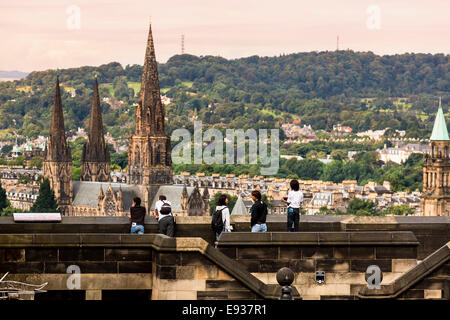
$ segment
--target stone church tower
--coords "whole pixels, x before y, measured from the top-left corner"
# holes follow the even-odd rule
[[[106,182],[110,181],[110,156],[105,142],[103,129],[102,114],[100,102],[97,77],[96,76],[95,81],[89,125],[89,131],[88,140],[84,146],[82,156],[82,170],[81,179],[84,181],[93,181]]]
[[[172,184],[171,151],[170,139],[165,133],[164,129],[165,111],[161,101],[157,67],[151,27],[150,24],[142,77],[140,95],[135,114],[135,133],[130,139],[128,155],[128,183],[138,185],[155,185]]]
[[[61,97],[59,83],[59,78],[57,78],[55,91],[50,130],[50,134],[45,152],[45,157],[43,163],[43,177],[49,179],[51,188],[53,189],[60,208],[62,215],[65,215],[69,207],[72,203],[73,193],[72,170],[72,160],[70,148],[66,140]]]
[[[449,143],[450,141],[447,129],[446,123],[440,101],[439,107],[430,140],[431,142],[431,154],[426,154],[423,169],[423,173],[422,210],[422,215],[427,216],[450,216],[450,156]]]

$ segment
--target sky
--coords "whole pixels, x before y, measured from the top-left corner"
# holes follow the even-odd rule
[[[53,0],[0,0],[0,70],[28,71],[75,67],[87,65],[95,66],[115,61],[123,64],[143,64],[149,22],[151,21],[158,62],[166,62],[171,56],[181,53],[181,34],[185,35],[185,53],[196,55],[213,55],[228,58],[239,58],[253,55],[270,56],[299,52],[336,50],[339,35],[339,49],[350,49],[356,51],[371,51],[378,54],[393,54],[409,52],[436,53],[450,54],[450,0],[276,0]]]

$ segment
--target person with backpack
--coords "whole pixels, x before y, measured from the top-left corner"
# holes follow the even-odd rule
[[[161,233],[170,237],[174,237],[175,229],[175,222],[174,217],[172,213],[171,204],[170,202],[166,200],[166,196],[160,195],[158,200],[155,205],[155,215],[158,220],[159,229],[160,233]]]
[[[266,217],[268,212],[267,205],[262,199],[262,196],[259,190],[254,190],[251,194],[252,199],[254,203],[250,210],[251,214],[251,232],[266,232],[267,230],[266,221]]]
[[[128,215],[128,216],[131,221],[131,228],[130,233],[133,234],[144,234],[144,220],[146,213],[146,208],[141,206],[141,200],[138,196],[133,199],[133,204]]]
[[[216,210],[213,215],[212,222],[212,228],[216,235],[216,241],[222,232],[231,232],[230,221],[230,212],[227,206],[228,202],[228,198],[224,195],[220,195],[216,206]]]
[[[304,195],[300,190],[298,181],[294,179],[290,183],[290,187],[291,189],[288,194],[288,197],[280,200],[288,205],[287,220],[287,231],[290,232],[294,231],[295,232],[299,232],[299,224],[300,208],[302,203],[304,199]],[[295,227],[292,229],[292,225]]]

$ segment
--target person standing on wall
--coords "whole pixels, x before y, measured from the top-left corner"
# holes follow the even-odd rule
[[[254,190],[251,194],[252,199],[254,203],[250,210],[251,214],[251,232],[266,232],[267,230],[266,221],[266,217],[268,212],[267,205],[263,200],[262,202],[262,197],[260,191]]]
[[[222,232],[231,232],[230,219],[230,212],[228,206],[227,208],[228,202],[228,198],[223,194],[219,196],[216,207],[216,210],[213,216],[212,223],[213,229],[216,234],[216,241]]]
[[[128,214],[128,216],[131,221],[131,228],[130,233],[133,234],[144,234],[144,220],[146,213],[146,208],[141,206],[141,200],[138,196],[133,199],[133,204],[131,208],[130,209],[130,214]]]
[[[299,230],[299,224],[300,208],[302,203],[304,199],[304,196],[302,192],[299,187],[299,182],[296,180],[291,180],[290,185],[291,189],[288,194],[288,197],[280,200],[288,205],[287,216],[287,232],[293,232],[291,231],[298,232]],[[293,224],[293,229],[292,227]]]
[[[175,229],[175,221],[172,213],[171,206],[171,202],[167,201],[166,196],[160,195],[158,200],[155,205],[155,215],[158,220],[159,228],[160,233],[166,235],[170,237],[174,237]]]

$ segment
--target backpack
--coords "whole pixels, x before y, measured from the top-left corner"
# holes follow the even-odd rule
[[[224,208],[215,211],[212,217],[212,230],[217,233],[221,233],[222,232],[224,227],[222,215],[222,210],[226,208]]]
[[[165,215],[171,214],[171,207],[169,203],[166,203],[163,199],[163,205],[162,205],[160,210],[160,214]]]

